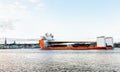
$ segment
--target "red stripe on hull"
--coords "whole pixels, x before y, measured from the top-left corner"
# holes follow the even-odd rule
[[[112,47],[91,47],[93,46],[87,47],[83,47],[79,46],[81,47],[50,47],[42,48],[42,50],[112,50],[114,48]]]

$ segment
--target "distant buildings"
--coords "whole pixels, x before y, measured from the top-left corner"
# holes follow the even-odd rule
[[[5,44],[0,44],[0,49],[12,49],[25,48],[39,48],[39,44],[37,43],[23,43],[25,44],[16,43],[16,41],[15,41],[12,43],[8,43],[6,37],[4,43]]]

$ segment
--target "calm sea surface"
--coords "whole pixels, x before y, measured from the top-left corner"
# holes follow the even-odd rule
[[[0,72],[120,72],[120,48],[116,48],[113,50],[41,50],[38,48],[34,49],[0,49]]]

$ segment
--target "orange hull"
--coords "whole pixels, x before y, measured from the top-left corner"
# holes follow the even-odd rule
[[[78,46],[80,47],[52,47],[40,48],[43,50],[112,50],[114,48],[112,47],[98,47],[92,46],[88,47],[84,47]]]

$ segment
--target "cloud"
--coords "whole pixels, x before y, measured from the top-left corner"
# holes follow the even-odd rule
[[[31,5],[33,5],[34,10],[41,10],[46,6],[40,1],[42,0],[29,0],[30,3],[31,1]]]
[[[0,3],[0,9],[11,9],[9,8],[14,7],[10,4],[4,4]]]
[[[12,4],[19,5],[22,3],[20,1],[16,1]]]
[[[7,19],[5,20],[12,19],[18,19],[24,16],[26,16],[24,15],[28,13],[27,6],[20,1],[16,1],[6,2],[1,2],[0,0],[0,20],[5,19],[3,20]]]
[[[23,9],[27,9],[27,7],[26,6],[19,3],[15,3],[11,4],[10,3],[6,4],[8,3],[2,3],[4,4],[0,3],[0,9],[7,10],[9,11],[10,10]]]
[[[20,5],[19,8],[22,9],[26,10],[27,8],[28,7],[24,5]]]
[[[36,9],[39,10],[45,7],[45,6],[41,1],[35,0],[25,0],[27,1],[23,0],[16,0],[16,1],[2,2],[0,0],[0,9],[6,10],[14,10],[12,11],[16,10],[20,10],[33,11]],[[8,12],[9,12],[10,11],[8,11]]]
[[[32,3],[37,3],[39,1],[35,0],[28,0]]]
[[[16,1],[12,4],[11,5],[16,7],[18,9],[25,9],[23,10],[27,9],[27,6],[25,5],[20,1]]]
[[[44,4],[37,4],[37,7],[44,7]]]
[[[41,10],[45,7],[44,4],[37,4],[35,7],[36,10]]]
[[[13,23],[15,22],[11,20],[7,20],[5,21],[0,21],[0,30],[4,30],[2,31],[9,30],[13,30],[14,28]]]
[[[36,9],[39,10],[44,7],[44,4],[39,2],[37,1],[39,0],[25,0],[27,1],[23,0],[12,0],[7,2],[5,1],[0,1],[0,30],[10,30],[14,29],[14,26],[13,25],[14,21],[12,21],[16,19],[20,19],[20,20],[25,18],[26,16],[26,18],[29,17],[30,13],[34,13],[35,8]],[[34,4],[35,2],[37,4]],[[32,2],[33,4],[31,4]]]

